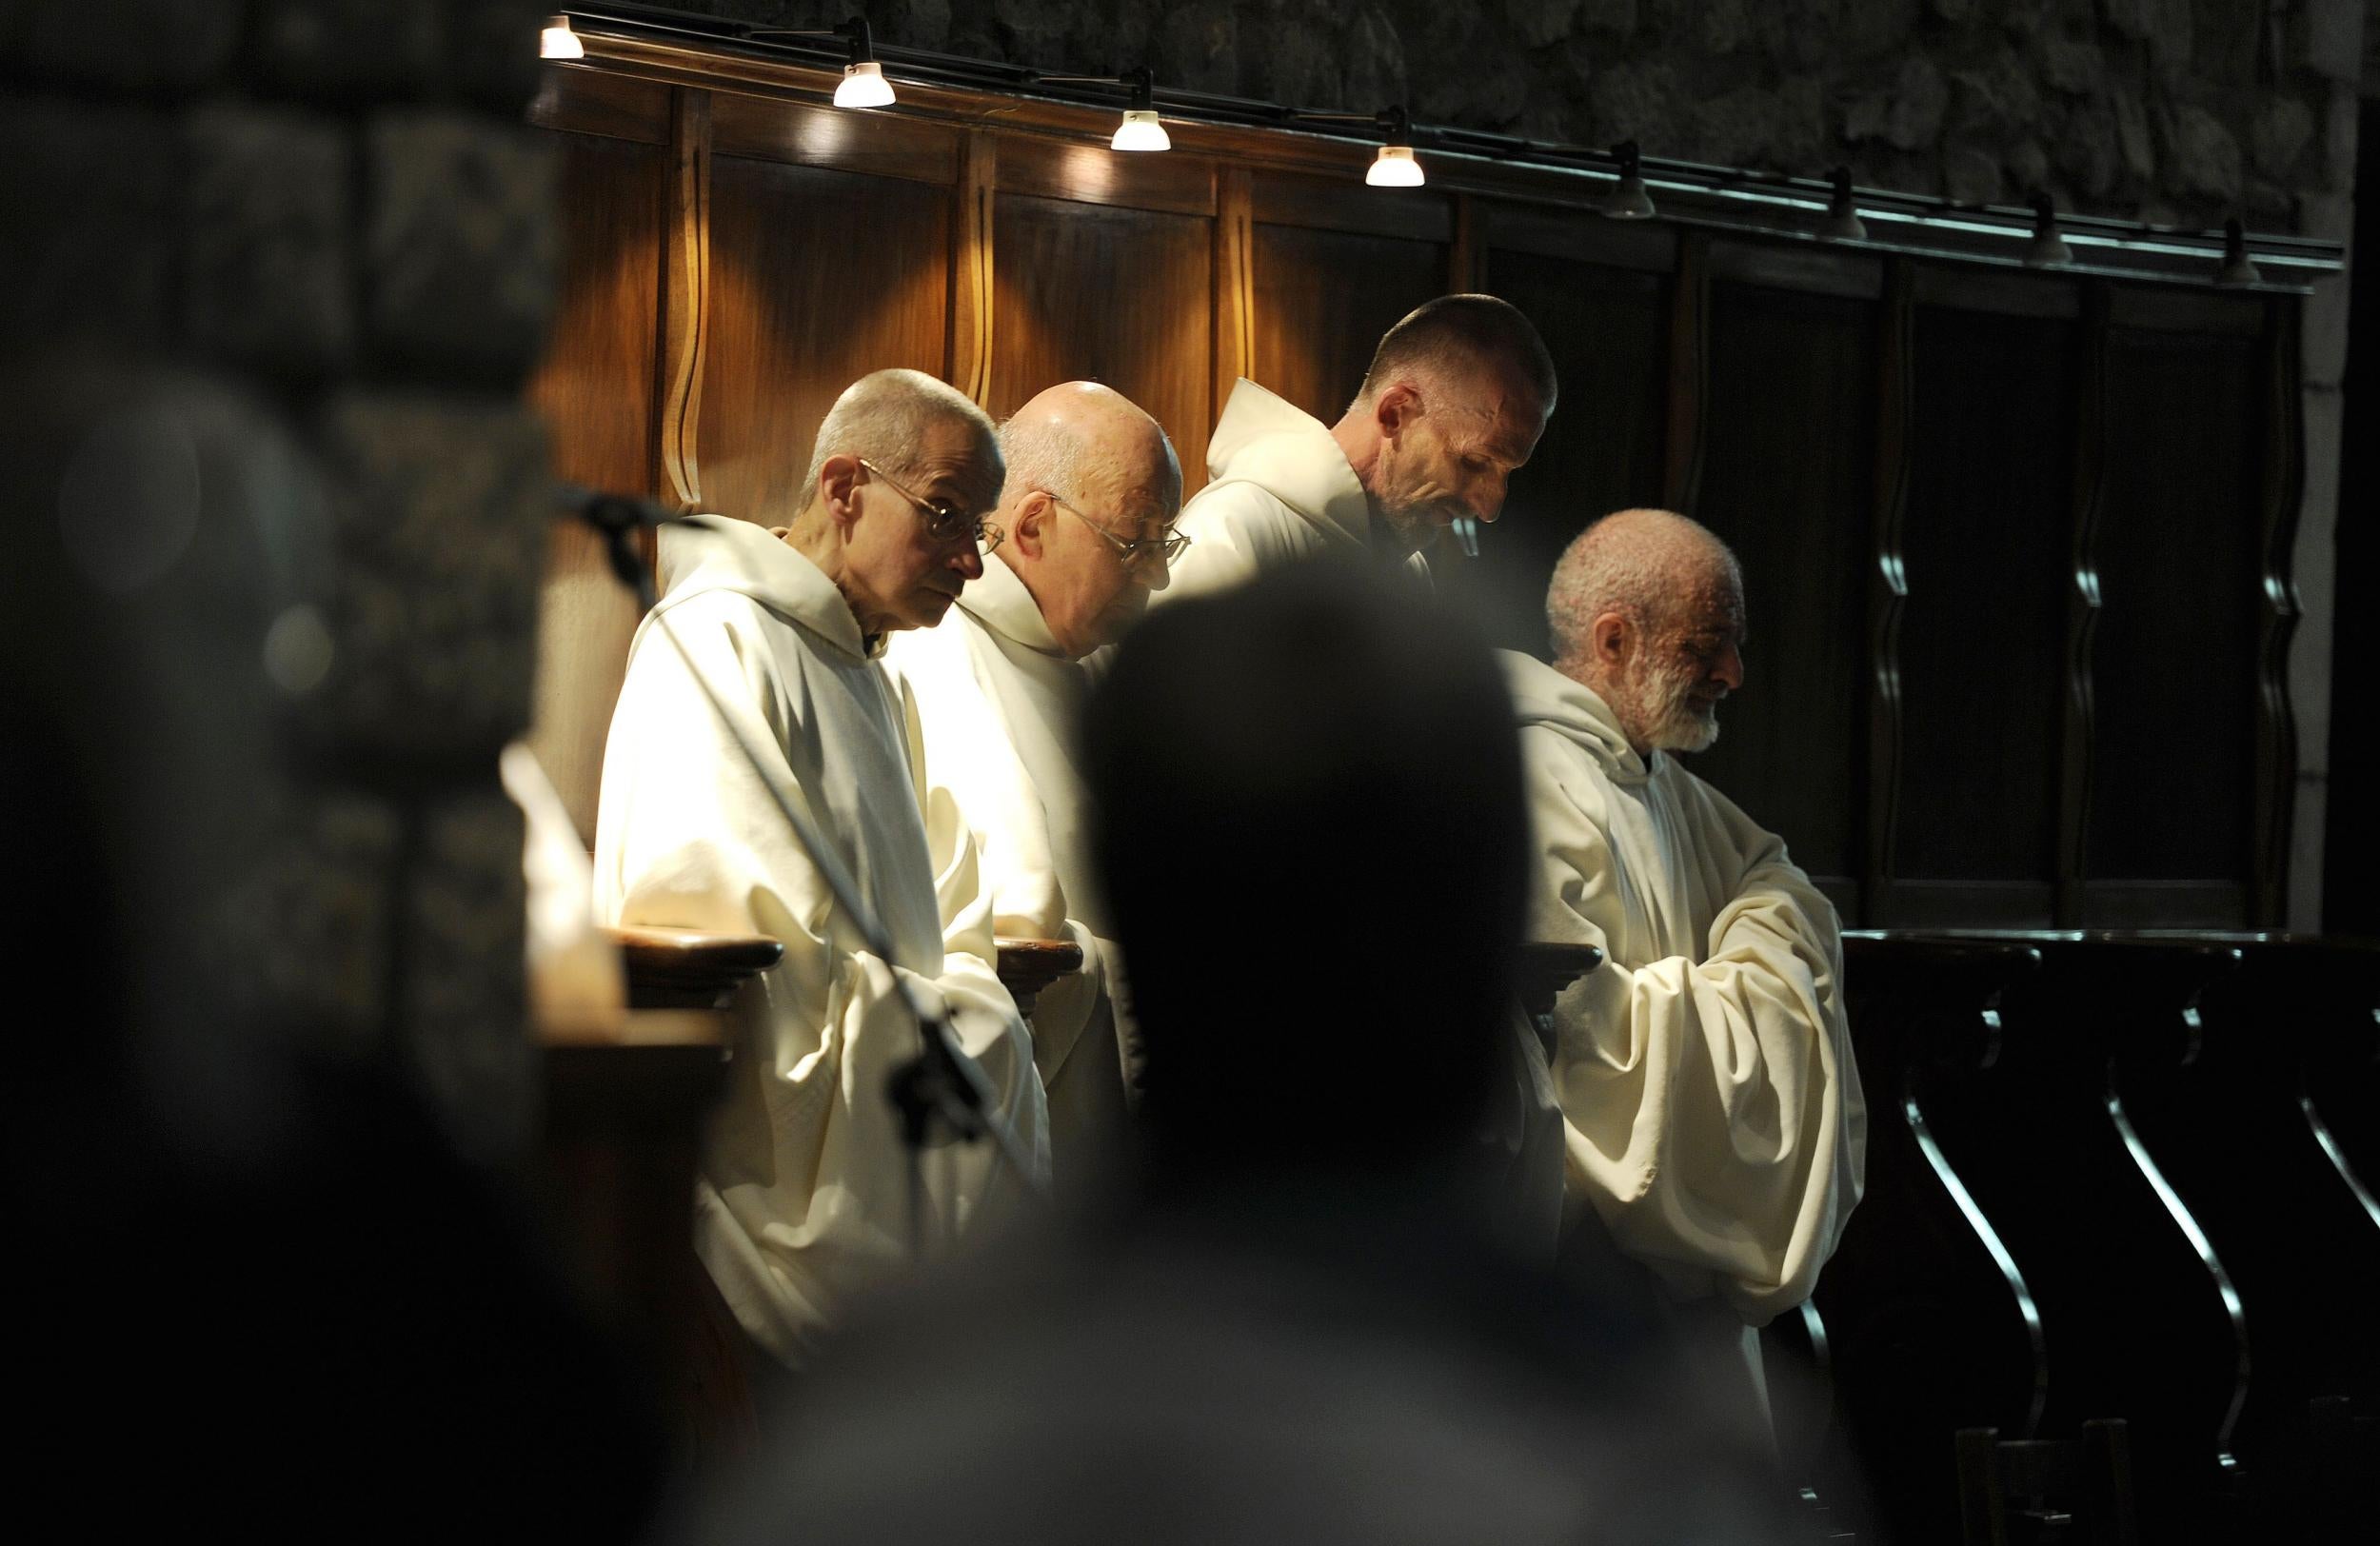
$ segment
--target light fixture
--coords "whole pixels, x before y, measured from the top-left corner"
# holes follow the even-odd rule
[[[2053,203],[2047,192],[2036,189],[2030,200],[2035,218],[2033,233],[2023,255],[2024,265],[2034,268],[2063,268],[2073,263],[2072,251],[2059,233]]]
[[[1616,163],[1617,179],[1613,188],[1598,205],[1599,212],[1608,218],[1626,220],[1651,219],[1657,213],[1641,175],[1639,148],[1634,138],[1614,146],[1611,152]]]
[[[802,38],[836,37],[846,41],[849,57],[832,98],[835,106],[844,108],[881,108],[894,105],[897,97],[874,53],[870,26],[864,17],[853,17],[829,29],[746,29],[742,36],[751,40],[785,37]]]
[[[584,45],[575,35],[567,15],[556,13],[548,16],[541,34],[540,57],[547,60],[583,58],[585,54]]]
[[[1830,174],[1833,191],[1826,216],[1818,230],[1821,239],[1835,241],[1866,241],[1868,232],[1854,202],[1851,169],[1839,165]]]
[[[1121,151],[1163,151],[1171,149],[1171,142],[1154,108],[1153,91],[1153,71],[1143,65],[1126,73],[1120,79],[1131,89],[1131,97],[1121,123],[1110,141],[1111,149]]]
[[[2235,217],[2227,221],[2225,228],[2225,250],[2223,260],[2213,280],[2221,287],[2252,287],[2262,283],[2262,274],[2248,254],[2243,223]]]
[[[1364,177],[1367,185],[1377,187],[1410,188],[1424,186],[1427,175],[1416,157],[1406,109],[1400,106],[1382,110],[1377,120],[1387,135],[1386,142],[1379,147]]]

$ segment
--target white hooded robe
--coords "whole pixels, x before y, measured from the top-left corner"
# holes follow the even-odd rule
[[[748,989],[726,1089],[706,1136],[697,1188],[696,1247],[745,1332],[783,1361],[797,1364],[811,1338],[859,1291],[908,1260],[907,1160],[885,1088],[892,1070],[921,1048],[920,1034],[895,980],[906,975],[945,1004],[962,1049],[986,1075],[1002,1114],[1046,1170],[1046,1121],[1029,1038],[996,974],[991,908],[970,833],[947,800],[931,800],[915,706],[878,664],[847,604],[816,564],[764,529],[733,520],[699,517],[660,532],[663,597],[634,637],[604,761],[595,858],[596,912],[603,921],[773,936],[786,946],[783,960]],[[922,1167],[929,1204],[938,1219],[963,1228],[991,1200],[1022,1196],[986,1142],[937,1150]],[[893,961],[871,955],[768,793],[768,783],[803,804],[840,854],[892,941]],[[664,619],[766,762],[767,784],[756,775],[658,624]]]
[[[1209,484],[1184,505],[1177,529],[1193,541],[1172,570],[1169,586],[1152,597],[1153,605],[1236,586],[1279,566],[1319,557],[1368,563],[1374,557],[1372,515],[1368,496],[1328,426],[1250,380],[1239,380],[1208,444]],[[1402,561],[1403,573],[1426,586],[1430,571],[1425,558],[1416,555]]]
[[[1867,1119],[1843,1007],[1839,925],[1833,907],[1788,859],[1782,842],[1666,753],[1636,754],[1605,704],[1584,685],[1524,655],[1502,656],[1520,723],[1526,784],[1540,858],[1530,902],[1530,938],[1600,946],[1607,963],[1564,993],[1556,1008],[1552,1071],[1564,1116],[1568,1179],[1574,1197],[1593,1205],[1620,1249],[1650,1266],[1683,1301],[1716,1298],[1754,1326],[1806,1299],[1861,1193]]]
[[[899,634],[887,647],[886,665],[916,697],[936,789],[953,798],[977,835],[998,935],[1074,941],[1084,950],[1084,967],[1041,991],[1032,1013],[1035,1053],[1047,1093],[1054,1172],[1061,1196],[1078,1196],[1112,1181],[1127,1142],[1126,1051],[1112,990],[1121,981],[1118,951],[1107,933],[1088,845],[1086,794],[1073,742],[1074,724],[1089,686],[1083,666],[1062,653],[1022,581],[995,551],[939,627]]]

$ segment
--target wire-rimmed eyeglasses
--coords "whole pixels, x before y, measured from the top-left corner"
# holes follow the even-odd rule
[[[1127,566],[1137,563],[1144,552],[1160,554],[1163,566],[1170,567],[1192,543],[1190,536],[1170,530],[1156,538],[1124,539],[1117,536],[1061,496],[1043,489],[1053,503],[1067,510],[1108,542],[1117,551]]]
[[[914,505],[923,520],[928,535],[938,542],[954,543],[964,535],[977,545],[979,551],[988,554],[998,548],[1005,534],[1000,526],[979,516],[970,516],[944,502],[922,499],[866,458],[859,458],[860,465]]]

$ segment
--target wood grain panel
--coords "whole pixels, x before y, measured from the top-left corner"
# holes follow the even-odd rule
[[[1714,281],[1709,299],[1708,401],[1695,515],[1734,545],[1743,565],[1750,624],[1744,688],[1721,705],[1719,743],[1691,763],[1764,825],[1783,836],[1797,862],[1844,901],[1864,865],[1866,601],[1865,564],[1872,533],[1877,309],[1862,301]]]
[[[1491,248],[1485,254],[1482,284],[1532,318],[1556,359],[1558,405],[1532,459],[1513,479],[1504,514],[1481,534],[1479,561],[1441,570],[1448,589],[1475,608],[1493,644],[1545,656],[1544,595],[1559,553],[1591,520],[1615,509],[1659,502],[1664,434],[1662,392],[1667,359],[1671,281],[1665,274],[1597,267],[1562,258]]]
[[[1208,218],[1002,193],[995,210],[997,334],[989,408],[1003,417],[1043,387],[1068,379],[1099,379],[1131,398],[1164,425],[1183,464],[1186,493],[1203,485],[1206,442],[1213,416],[1210,390],[1213,226]]]
[[[1372,188],[1360,177],[1320,178],[1259,171],[1252,181],[1252,213],[1260,224],[1302,227],[1438,244],[1451,243],[1455,234],[1452,200],[1447,195],[1430,190]]]
[[[1101,146],[1072,144],[1038,136],[1003,135],[999,168],[1001,192],[1196,215],[1213,215],[1216,206],[1216,175],[1213,162],[1178,153],[1156,154],[1116,151]]]
[[[1381,334],[1412,308],[1444,291],[1447,250],[1442,243],[1267,223],[1259,218],[1253,227],[1255,379],[1326,424],[1335,423],[1359,389]]]
[[[2067,520],[2079,404],[2079,329],[2070,321],[1920,305],[1914,316],[1912,474],[1902,549],[1907,590],[1898,635],[1903,735],[1900,818],[1892,840],[1894,882],[1970,882],[1967,891],[1933,886],[1923,904],[1880,909],[1878,922],[2048,924],[2057,867],[2057,799],[2069,562]]]
[[[820,419],[844,386],[867,371],[897,366],[940,372],[946,350],[950,211],[946,193],[922,184],[722,155],[714,157],[712,173],[711,327],[704,379],[700,457],[708,508],[771,525],[789,523]]]
[[[719,153],[945,185],[955,181],[964,130],[888,113],[861,112],[763,96],[718,90],[713,96],[714,142]]]
[[[2251,872],[2260,604],[2260,536],[2266,401],[2257,339],[2114,327],[2108,343],[2109,446],[2097,563],[2103,602],[2093,661],[2095,720],[2087,872],[2092,882],[2225,882],[2246,888]],[[2163,919],[2175,923],[2225,924],[2244,922],[2238,915]]]
[[[670,88],[661,84],[596,70],[550,66],[544,70],[539,91],[528,108],[527,122],[539,128],[655,144],[664,143],[668,139]]]
[[[600,489],[652,495],[656,341],[666,151],[662,146],[559,132],[561,250],[557,313],[547,355],[528,387],[527,398],[547,422],[556,476]],[[610,575],[599,540],[574,524],[556,521],[541,601],[538,670],[529,740],[584,837],[591,839],[604,741],[637,617],[634,602]]]

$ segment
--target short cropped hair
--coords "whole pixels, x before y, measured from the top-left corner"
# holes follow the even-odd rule
[[[1677,606],[1698,563],[1721,560],[1739,589],[1741,583],[1739,563],[1725,543],[1701,524],[1675,511],[1637,508],[1619,511],[1597,520],[1568,545],[1556,565],[1545,601],[1548,628],[1557,663],[1578,658],[1587,651],[1594,619],[1616,611],[1642,629],[1658,629]]]
[[[867,374],[844,388],[820,424],[796,508],[806,509],[816,496],[823,464],[835,455],[863,456],[896,477],[914,469],[922,459],[929,429],[938,422],[956,420],[971,426],[983,445],[997,447],[999,431],[983,410],[957,389],[922,371],[889,367]]]
[[[1524,314],[1506,301],[1483,293],[1440,296],[1412,310],[1381,336],[1357,401],[1368,402],[1400,377],[1414,374],[1441,375],[1487,367],[1525,386],[1549,415],[1557,404],[1557,383],[1555,363],[1539,333]]]
[[[1012,489],[1028,485],[1074,501],[1081,496],[1083,480],[1095,470],[1081,430],[1039,417],[1012,417],[1000,426],[999,443]],[[1178,513],[1181,501],[1181,466],[1169,436],[1156,420],[1135,406],[1161,450],[1158,486],[1153,491],[1165,510]]]

